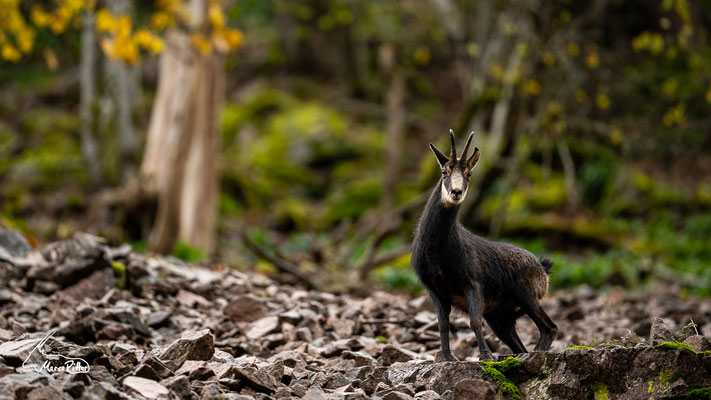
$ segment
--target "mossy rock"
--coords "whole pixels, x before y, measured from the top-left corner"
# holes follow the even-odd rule
[[[686,399],[691,400],[711,400],[711,386],[706,387],[692,388],[688,393],[687,391]]]
[[[488,377],[497,382],[497,393],[515,400],[523,400],[523,395],[516,383],[506,376],[505,373],[517,368],[524,364],[521,360],[513,357],[509,357],[504,360],[499,362],[485,361],[480,362],[484,370],[483,375]]]
[[[699,354],[690,346],[684,343],[665,341],[656,346],[658,348],[669,350],[688,350],[694,353],[695,353]]]
[[[589,388],[591,389],[594,399],[595,400],[610,400],[609,393],[609,391],[606,385],[600,382],[596,382]]]
[[[592,347],[591,347],[583,345],[577,345],[575,346],[571,346],[565,349],[566,353],[569,350],[596,350]]]

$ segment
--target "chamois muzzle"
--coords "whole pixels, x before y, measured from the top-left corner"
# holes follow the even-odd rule
[[[453,200],[460,200],[462,197],[462,190],[460,189],[452,189],[450,192],[450,196],[451,196]]]

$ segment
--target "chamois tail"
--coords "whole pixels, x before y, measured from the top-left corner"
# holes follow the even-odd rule
[[[547,274],[550,274],[550,271],[552,267],[553,267],[555,263],[551,260],[548,258],[541,258],[540,261],[541,264],[544,268]]]

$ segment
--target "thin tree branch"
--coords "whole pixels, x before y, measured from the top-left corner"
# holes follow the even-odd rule
[[[295,278],[309,289],[316,289],[317,285],[305,274],[301,270],[298,265],[284,259],[269,254],[257,244],[252,241],[244,231],[240,231],[240,236],[245,246],[251,250],[257,256],[271,263],[281,272],[289,274]]]

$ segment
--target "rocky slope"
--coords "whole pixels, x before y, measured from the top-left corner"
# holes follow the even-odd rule
[[[711,356],[707,339],[699,334],[711,332],[711,305],[708,300],[680,297],[674,285],[661,286],[651,295],[636,298],[617,291],[602,295],[586,289],[554,294],[545,300],[545,307],[562,330],[550,351],[510,356],[510,351],[488,332],[487,340],[501,361],[478,363],[475,339],[464,316],[454,316],[453,349],[460,362],[435,363],[439,344],[435,313],[426,297],[408,298],[380,292],[361,298],[302,290],[226,268],[209,270],[185,265],[177,260],[148,257],[133,253],[129,247],[109,248],[99,238],[84,234],[35,250],[17,233],[0,229],[0,399],[131,399],[135,398],[194,399],[306,398],[311,399],[430,399],[501,398],[570,399],[711,398]],[[532,349],[538,333],[529,319],[522,319],[517,326],[523,342]],[[693,319],[697,327],[685,326]]]

